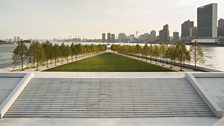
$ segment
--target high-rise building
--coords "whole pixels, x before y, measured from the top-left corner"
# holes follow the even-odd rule
[[[222,19],[219,19],[218,24],[218,36],[220,37],[224,37],[224,19],[220,18]]]
[[[163,30],[160,30],[159,33],[159,40],[162,41],[163,39]]]
[[[169,42],[170,38],[169,33],[169,28],[168,24],[163,27],[164,37],[164,41]]]
[[[107,33],[107,42],[111,42],[111,33]]]
[[[150,34],[146,33],[144,34],[143,34],[138,37],[139,41],[140,42],[144,43],[149,42],[150,36]]]
[[[198,8],[197,11],[197,28],[198,32],[197,33],[199,38],[216,38],[217,36],[217,3],[211,3],[213,4],[209,4]]]
[[[197,27],[193,27],[192,33],[192,37],[195,38],[197,37]]]
[[[106,34],[104,33],[102,33],[102,42],[106,42]]]
[[[138,31],[136,31],[136,38],[138,38]]]
[[[185,22],[181,24],[181,39],[185,41],[189,41],[191,38],[192,40],[194,27],[194,22],[189,20],[187,21],[185,21]]]
[[[159,33],[159,37],[160,41],[165,42],[169,42],[170,41],[169,32],[169,27],[167,23],[164,27],[163,25],[163,30],[160,30]]]
[[[129,41],[131,42],[135,42],[135,35],[133,34],[132,33],[129,37]]]
[[[173,40],[174,42],[179,40],[179,32],[173,32]]]
[[[157,40],[156,35],[156,31],[154,30],[153,29],[150,33],[149,43],[150,42],[156,42],[156,38]]]
[[[118,36],[118,41],[121,42],[127,42],[127,40],[128,42],[127,37],[125,33],[119,33]]]
[[[21,40],[19,36],[14,36],[14,42],[19,42]]]
[[[115,34],[111,34],[111,42],[115,42]]]

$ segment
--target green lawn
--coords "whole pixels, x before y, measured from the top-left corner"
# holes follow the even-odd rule
[[[164,72],[173,71],[159,66],[146,63],[145,63],[141,61],[129,58],[115,54],[111,53],[105,53],[103,54],[82,60],[74,62],[60,66],[46,70],[44,71],[51,71],[70,72]]]

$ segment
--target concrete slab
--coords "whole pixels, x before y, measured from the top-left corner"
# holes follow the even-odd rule
[[[8,77],[1,77],[0,75],[0,106],[2,103],[12,91],[20,81],[22,78],[18,77],[17,78],[15,77],[10,77],[12,78]]]
[[[68,118],[5,118],[1,120],[0,121],[0,125],[3,126],[211,126],[216,123],[219,119],[218,118],[206,117],[188,118],[180,117],[177,117],[173,118],[117,118],[109,119],[111,118],[96,119],[90,118],[92,119]],[[223,125],[218,125],[221,126]]]
[[[196,78],[208,93],[215,99],[219,106],[221,106],[224,112],[224,77],[222,78]]]
[[[185,77],[185,73],[183,72],[35,72],[35,78],[183,78]]]
[[[1,119],[8,110],[25,87],[26,85],[32,77],[33,74],[19,73],[0,73],[0,117]]]
[[[211,72],[209,73],[186,73],[186,77],[191,83],[197,91],[198,93],[208,105],[213,112],[216,116],[217,117],[223,117],[224,113],[224,77],[224,73],[220,72]]]

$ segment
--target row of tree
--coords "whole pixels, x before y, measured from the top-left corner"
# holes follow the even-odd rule
[[[38,69],[40,65],[44,65],[46,64],[48,69],[48,67],[49,63],[53,63],[53,61],[56,67],[57,63],[58,62],[62,62],[65,60],[69,61],[69,57],[73,62],[73,60],[78,58],[78,56],[86,56],[91,55],[98,52],[104,51],[108,48],[107,47],[106,45],[85,45],[77,44],[65,45],[64,43],[60,45],[56,44],[53,44],[47,41],[48,42],[41,43],[37,41],[36,42],[32,42],[29,47],[23,42],[19,42],[13,53],[12,60],[13,58],[13,64],[17,66],[17,65],[21,65],[21,70],[24,70],[24,64],[29,64],[33,67],[36,67],[36,70],[40,70]]]
[[[148,58],[153,59],[157,61],[157,59],[161,60],[163,62],[163,66],[168,59],[171,66],[178,61],[179,61],[182,71],[183,65],[186,62],[193,62],[195,66],[195,70],[197,66],[197,63],[204,63],[205,59],[204,58],[203,50],[200,46],[196,41],[190,46],[190,50],[189,48],[188,50],[184,42],[180,41],[179,41],[174,44],[170,45],[168,45],[163,43],[158,45],[150,45],[146,44],[143,46],[138,45],[140,44],[134,45],[112,45],[111,49],[120,53],[128,54],[131,55],[140,56],[146,59]]]

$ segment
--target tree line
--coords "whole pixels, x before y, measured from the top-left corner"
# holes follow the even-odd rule
[[[69,58],[73,61],[79,57],[88,56],[98,52],[104,51],[108,48],[107,47],[106,45],[100,45],[102,44],[94,45],[95,44],[88,45],[76,44],[72,43],[71,45],[65,45],[63,42],[61,45],[55,44],[50,43],[49,41],[45,42],[42,43],[37,41],[33,42],[29,45],[29,47],[22,41],[20,41],[14,50],[12,56],[13,64],[17,66],[19,65],[21,66],[21,70],[24,70],[24,64],[28,64],[32,67],[36,67],[37,72],[38,71],[40,65],[46,65],[48,69],[49,64],[55,63],[53,64],[56,66],[58,62],[63,62],[66,60],[68,63],[69,59]]]
[[[193,62],[196,70],[198,62],[199,63],[203,63],[205,62],[203,50],[199,44],[195,41],[190,47],[188,50],[184,42],[180,41],[179,41],[174,44],[169,45],[162,43],[158,45],[154,45],[150,44],[151,45],[146,44],[143,46],[138,45],[140,44],[134,45],[117,45],[113,44],[111,47],[112,50],[117,52],[126,54],[130,55],[139,56],[146,59],[153,59],[157,62],[159,59],[163,64],[167,61],[169,61],[171,69],[175,63],[178,62],[180,63],[181,70],[183,69],[183,65],[187,62]]]

